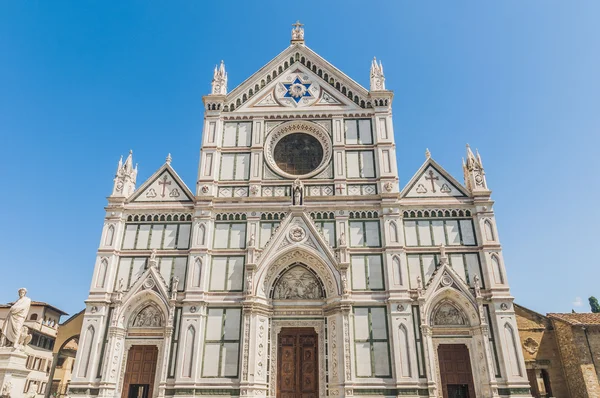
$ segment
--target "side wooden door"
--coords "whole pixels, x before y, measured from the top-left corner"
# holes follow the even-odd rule
[[[156,346],[132,346],[129,350],[124,378],[122,393],[121,398],[128,398],[130,393],[130,386],[146,385],[147,396],[152,398],[158,355],[158,350]]]
[[[438,347],[438,357],[443,393],[443,398],[476,398],[468,349],[464,344],[445,344]]]
[[[278,349],[277,394],[277,398],[318,398],[318,339],[315,330],[311,328],[283,328],[278,337]]]

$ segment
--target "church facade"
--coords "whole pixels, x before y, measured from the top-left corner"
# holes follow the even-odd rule
[[[192,192],[171,167],[171,157],[144,183],[136,187],[137,166],[133,166],[132,154],[119,163],[108,204],[70,388],[71,396],[129,397],[260,396],[292,398],[367,396],[449,397],[530,397],[527,375],[490,197],[481,158],[467,147],[463,185],[445,171],[427,152],[425,161],[404,188],[399,187],[392,117],[393,92],[386,89],[382,64],[372,60],[369,89],[364,88],[305,45],[303,25],[295,24],[290,46],[232,91],[227,91],[227,76],[223,62],[214,72],[211,94],[204,96],[205,114],[198,179]]]

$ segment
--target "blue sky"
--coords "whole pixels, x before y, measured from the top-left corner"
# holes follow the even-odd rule
[[[89,287],[106,204],[119,156],[132,149],[139,165],[138,186],[161,165],[170,151],[174,167],[193,191],[196,177],[203,116],[202,96],[209,92],[213,66],[225,59],[230,90],[288,46],[291,26],[298,18],[306,25],[306,44],[367,88],[370,61],[375,54],[384,63],[387,87],[395,92],[393,107],[400,182],[403,187],[423,162],[425,147],[430,149],[434,159],[462,182],[461,160],[466,142],[480,150],[495,204],[498,225],[511,291],[517,302],[540,312],[588,311],[587,296],[600,295],[598,245],[600,183],[596,151],[600,143],[600,3],[596,1],[565,2],[542,0],[489,2],[400,1],[208,2],[203,1],[59,2],[0,2],[0,130],[2,178],[0,201],[3,225],[0,229],[0,302],[14,301],[18,287],[26,286],[34,300],[47,301],[72,314],[82,309]]]

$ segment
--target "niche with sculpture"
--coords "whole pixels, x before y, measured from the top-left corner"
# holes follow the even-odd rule
[[[469,326],[466,315],[455,305],[451,301],[445,300],[436,306],[436,307],[432,313],[431,320],[431,325],[434,326],[457,327]]]
[[[295,300],[318,299],[324,298],[324,289],[321,282],[315,273],[304,266],[300,265],[295,265],[283,273],[274,283],[272,291],[272,298],[280,300]]]
[[[148,305],[141,310],[133,319],[130,327],[143,328],[156,328],[164,326],[164,318],[161,310],[153,305]]]

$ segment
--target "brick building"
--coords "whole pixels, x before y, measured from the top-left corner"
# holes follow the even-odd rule
[[[565,314],[551,313],[547,315],[552,321],[554,332],[562,361],[570,395],[574,398],[593,398],[600,397],[600,386],[599,382],[600,374],[600,333],[600,313],[571,313]]]
[[[570,396],[566,381],[554,327],[550,318],[522,306],[515,304],[515,312],[522,350],[533,397],[555,397],[566,398]]]

